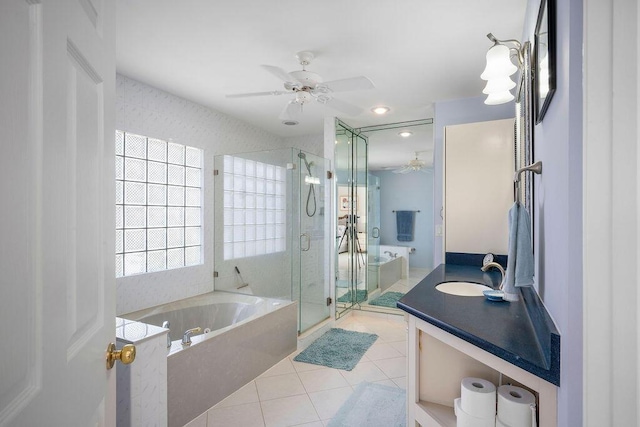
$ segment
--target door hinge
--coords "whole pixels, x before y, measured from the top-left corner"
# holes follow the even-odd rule
[[[331,297],[327,297],[326,301],[326,305],[329,306],[332,304],[332,299]]]
[[[332,171],[327,171],[327,179],[331,179],[333,178],[333,174]]]
[[[215,278],[219,278],[217,277],[219,276],[217,271],[214,271],[213,273],[213,277]]]
[[[213,169],[213,174],[214,176],[218,176],[219,174],[219,170],[215,169],[214,171]]]

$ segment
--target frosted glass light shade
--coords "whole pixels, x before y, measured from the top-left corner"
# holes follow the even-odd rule
[[[486,67],[480,77],[484,80],[490,80],[496,78],[507,76],[510,76],[516,72],[518,68],[511,62],[510,55],[510,51],[507,46],[498,44],[489,49],[486,55]]]
[[[517,84],[508,76],[504,76],[504,77],[492,79],[488,81],[483,91],[484,94],[489,94],[502,92],[507,91],[514,88]]]
[[[512,95],[510,91],[506,91],[502,92],[489,94],[484,102],[487,105],[497,105],[506,103],[515,99],[513,95]]]

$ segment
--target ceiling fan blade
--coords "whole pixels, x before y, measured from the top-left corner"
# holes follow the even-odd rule
[[[302,105],[294,100],[288,101],[288,103],[279,115],[279,119],[283,121],[290,120],[297,121],[297,118],[301,115],[302,111]]]
[[[348,115],[349,116],[356,116],[362,113],[363,109],[361,108],[336,98],[332,98],[325,103],[332,108]]]
[[[228,94],[224,96],[227,98],[242,98],[247,97],[266,96],[270,96],[270,95],[274,96],[286,94],[290,93],[292,92],[284,91],[270,91],[266,92],[245,93],[235,94]]]
[[[279,67],[268,65],[262,65],[260,66],[269,72],[276,77],[284,82],[297,83],[297,80],[290,74],[281,68]]]
[[[359,76],[350,78],[340,79],[321,83],[322,85],[327,87],[333,92],[339,92],[361,90],[366,90],[376,88],[371,80],[364,76]]]
[[[411,170],[410,168],[406,167],[401,167],[403,168],[396,169],[392,171],[392,173],[399,174],[405,174],[410,172]]]

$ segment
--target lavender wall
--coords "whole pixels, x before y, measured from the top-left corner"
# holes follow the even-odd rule
[[[433,172],[430,168],[424,173],[396,174],[389,171],[377,171],[371,173],[380,178],[380,204],[381,208],[380,217],[381,226],[380,237],[380,244],[396,246],[410,246],[416,248],[416,252],[410,255],[410,268],[433,269]],[[411,242],[399,242],[397,238],[396,217],[392,210],[418,210],[422,211],[416,214],[415,230],[415,239]]]
[[[469,98],[436,102],[434,108],[434,142],[435,146],[434,153],[434,201],[433,208],[434,230],[443,223],[440,213],[443,203],[443,150],[444,126],[510,118],[515,117],[515,106],[513,102],[497,106],[488,106],[484,104],[484,96]],[[433,265],[436,266],[444,262],[443,257],[443,238],[434,234],[434,243],[433,247],[434,259]]]
[[[542,123],[534,127],[534,159],[543,161],[543,174],[535,177],[535,204],[534,223],[535,231],[536,277],[539,293],[561,332],[561,386],[558,399],[558,426],[573,426],[582,425],[582,371],[583,367],[582,312],[582,53],[583,27],[583,8],[581,0],[556,1],[557,18],[556,23],[557,45],[557,88]],[[530,0],[526,14],[523,40],[533,40],[540,0]]]

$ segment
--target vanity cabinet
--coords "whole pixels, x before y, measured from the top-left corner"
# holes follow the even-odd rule
[[[453,407],[455,397],[460,397],[460,383],[463,378],[471,376],[487,379],[498,385],[508,383],[529,389],[536,396],[538,411],[538,427],[555,427],[557,422],[557,387],[543,379],[500,358],[413,315],[407,315],[408,327],[408,373],[407,377],[408,419],[407,426],[436,427],[456,427],[456,419]]]

